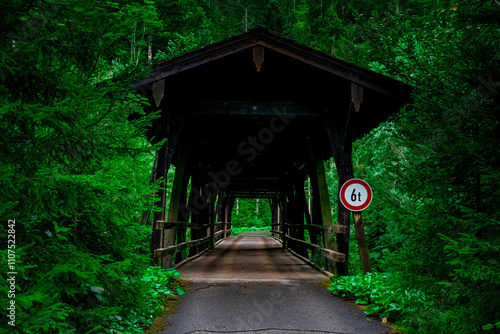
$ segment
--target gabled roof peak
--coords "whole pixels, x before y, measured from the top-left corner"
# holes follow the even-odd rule
[[[412,87],[391,78],[363,68],[309,47],[305,45],[281,36],[265,28],[258,26],[242,34],[234,36],[187,53],[161,62],[155,65],[153,76],[133,85],[137,88],[185,71],[245,50],[259,46],[270,49],[319,69],[381,93],[404,102],[408,101]]]

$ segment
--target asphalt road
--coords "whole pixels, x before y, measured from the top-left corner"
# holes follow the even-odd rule
[[[186,295],[181,297],[180,305],[166,321],[165,334],[241,333],[278,334],[336,333],[363,334],[374,334],[391,333],[390,329],[384,325],[377,319],[369,318],[360,310],[330,293],[321,282],[329,279],[288,252],[281,249],[281,243],[261,233],[248,233],[229,238],[210,251],[180,268],[182,278],[192,282]]]

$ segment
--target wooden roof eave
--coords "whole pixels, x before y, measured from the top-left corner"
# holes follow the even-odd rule
[[[165,78],[172,75],[188,70],[227,56],[240,51],[251,48],[256,45],[258,45],[259,39],[255,36],[244,36],[245,34],[232,37],[187,53],[164,61],[157,64],[153,67],[154,72],[152,76],[134,84],[134,88],[146,85]]]
[[[263,28],[256,28],[246,33],[226,39],[180,56],[175,57],[155,65],[153,76],[134,84],[134,88],[147,85],[173,75],[247,49],[260,45],[297,60],[383,94],[401,102],[406,103],[410,101],[410,95],[413,87],[391,78],[357,66],[291,40],[278,36]]]

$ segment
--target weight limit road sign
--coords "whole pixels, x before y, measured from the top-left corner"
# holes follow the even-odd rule
[[[372,191],[370,186],[364,181],[360,179],[351,179],[346,182],[342,185],[340,192],[340,198],[343,205],[348,209],[352,211],[361,211],[367,208],[371,202],[372,198]]]

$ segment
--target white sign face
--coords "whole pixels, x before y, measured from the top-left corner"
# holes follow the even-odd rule
[[[360,179],[351,179],[346,182],[341,188],[340,193],[340,198],[343,205],[348,209],[352,211],[360,211],[366,209],[371,202],[372,198],[372,191],[370,186],[364,181]]]

